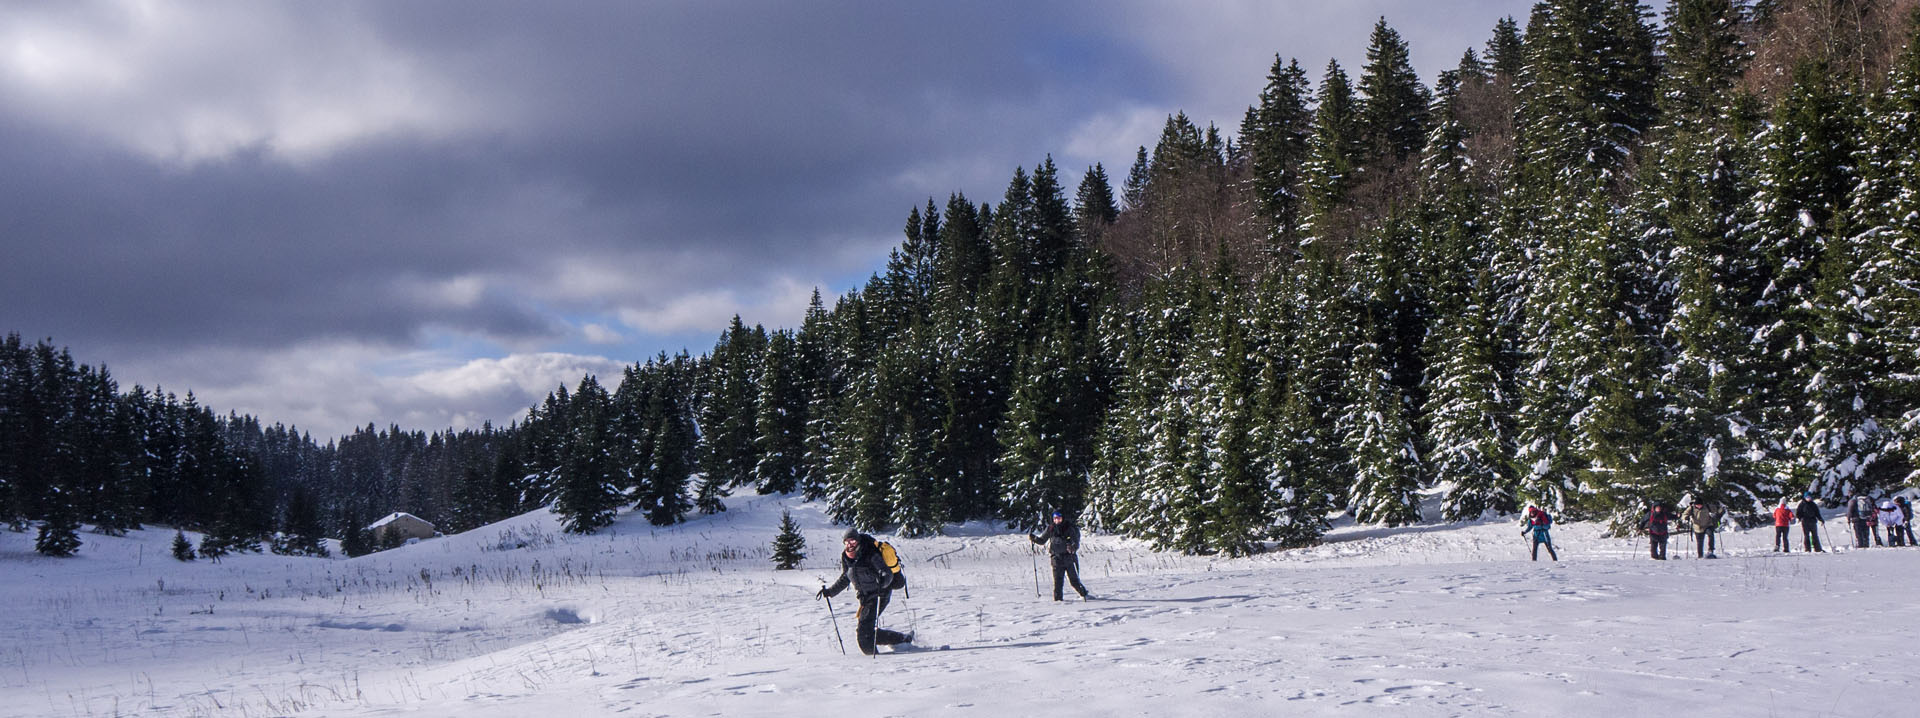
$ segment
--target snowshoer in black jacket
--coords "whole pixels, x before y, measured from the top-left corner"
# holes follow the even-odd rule
[[[1077,552],[1079,544],[1079,531],[1072,523],[1066,520],[1062,513],[1056,511],[1051,514],[1051,523],[1044,532],[1037,536],[1030,533],[1029,538],[1032,543],[1046,545],[1050,557],[1053,574],[1053,601],[1062,601],[1063,575],[1084,601],[1090,595],[1079,578],[1077,568]]]
[[[1905,496],[1900,496],[1893,499],[1903,514],[1903,528],[1906,539],[1906,545],[1910,547],[1920,546],[1920,543],[1916,543],[1913,525],[1913,512],[1911,500]]]
[[[1803,543],[1806,552],[1825,552],[1821,544],[1819,533],[1819,524],[1824,523],[1824,518],[1816,501],[1813,493],[1811,491],[1803,493],[1803,499],[1795,506],[1795,515],[1801,524],[1803,535]]]
[[[887,605],[893,583],[893,574],[886,564],[873,537],[850,528],[843,537],[844,549],[841,560],[842,574],[836,582],[820,590],[816,598],[833,597],[850,585],[855,588],[859,604],[857,616],[856,641],[864,655],[876,655],[876,645],[892,645],[912,642],[912,634],[876,628],[877,621]]]

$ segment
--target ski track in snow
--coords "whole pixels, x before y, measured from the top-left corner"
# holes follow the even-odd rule
[[[1721,561],[1692,560],[1692,542],[1675,539],[1670,562],[1647,561],[1643,541],[1601,538],[1598,525],[1556,526],[1561,563],[1526,561],[1526,544],[1512,521],[1390,528],[1338,526],[1324,545],[1236,560],[1151,553],[1136,541],[1089,535],[1081,572],[1097,600],[1046,601],[1051,574],[1021,533],[979,523],[951,528],[952,536],[894,540],[907,560],[911,597],[896,593],[881,625],[917,633],[917,644],[866,658],[853,645],[853,593],[832,602],[849,655],[843,657],[826,604],[811,594],[835,575],[838,532],[815,505],[777,496],[734,499],[729,512],[662,529],[630,516],[595,537],[560,536],[545,512],[355,560],[328,560],[252,555],[180,564],[165,553],[173,532],[154,528],[121,539],[87,534],[79,558],[55,561],[31,554],[31,535],[0,532],[0,633],[0,716],[529,716],[995,715],[1049,709],[1074,715],[1209,716],[1270,712],[1297,715],[1514,716],[1729,715],[1860,716],[1912,700],[1917,548],[1772,554],[1770,529],[1722,534]],[[773,572],[766,554],[783,506],[804,526],[811,556],[800,571]],[[496,550],[507,536],[536,537],[531,548]]]

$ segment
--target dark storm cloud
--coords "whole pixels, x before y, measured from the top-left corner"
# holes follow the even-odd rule
[[[506,280],[561,253],[581,252],[616,264],[636,252],[693,245],[705,256],[692,280],[756,282],[832,254],[815,245],[896,226],[918,193],[941,195],[979,177],[950,177],[949,186],[900,187],[903,170],[996,145],[989,137],[1046,131],[1053,116],[1087,94],[1044,73],[1040,29],[1055,23],[1033,11],[933,10],[894,3],[616,3],[529,12],[525,3],[375,3],[357,8],[365,29],[465,93],[472,103],[462,131],[445,138],[370,137],[313,161],[289,164],[264,145],[181,166],[103,143],[98,136],[64,134],[15,121],[0,142],[10,173],[6,210],[15,277],[0,294],[6,323],[70,337],[275,343],[336,332],[400,342],[427,323],[513,338],[556,332],[521,299],[493,295],[472,306],[446,307],[410,300],[402,285],[478,274]],[[697,288],[636,270],[636,282],[659,283],[654,296]],[[992,164],[1006,167],[1039,159],[1008,154]],[[812,277],[846,274],[848,267],[814,267]],[[498,218],[501,207],[522,207],[527,217]],[[234,62],[274,62],[275,58],[233,57]]]
[[[0,182],[0,206],[12,275],[0,290],[5,322],[13,328],[63,334],[62,339],[150,345],[180,342],[272,345],[311,335],[345,334],[402,341],[424,320],[510,336],[551,334],[549,322],[507,299],[458,307],[434,306],[402,292],[404,277],[455,274],[515,260],[515,246],[467,230],[441,213],[459,213],[463,188],[489,195],[499,189],[473,186],[470,174],[406,151],[330,174],[302,173],[252,155],[178,170],[161,168],[127,153],[15,127],[0,136],[0,162],[13,169]]]

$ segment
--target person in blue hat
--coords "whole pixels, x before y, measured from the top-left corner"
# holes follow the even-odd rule
[[[1077,567],[1080,531],[1058,510],[1050,515],[1051,524],[1038,536],[1028,533],[1031,543],[1047,545],[1053,572],[1053,601],[1062,601],[1063,576],[1084,600],[1090,598],[1089,592],[1079,579]]]

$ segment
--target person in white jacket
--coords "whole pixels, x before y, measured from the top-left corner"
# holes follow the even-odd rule
[[[1886,528],[1888,540],[1891,546],[1901,546],[1905,545],[1904,534],[1904,526],[1906,522],[1904,514],[1892,500],[1883,500],[1880,504],[1877,518],[1880,525]]]

